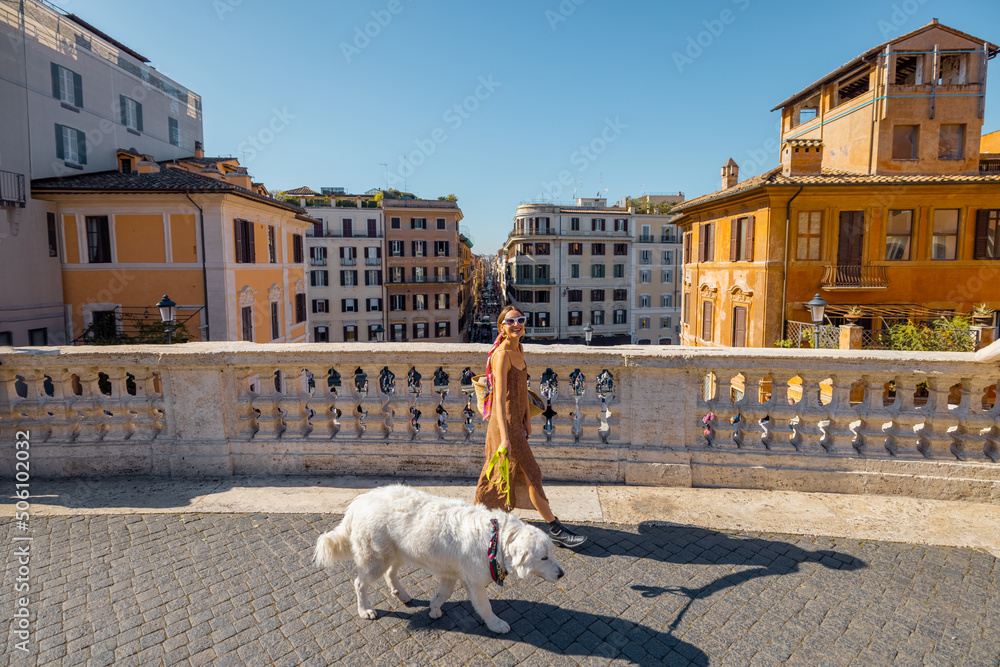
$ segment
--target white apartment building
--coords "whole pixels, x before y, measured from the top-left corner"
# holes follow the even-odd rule
[[[63,295],[60,258],[65,254],[65,241],[59,233],[55,205],[31,198],[31,180],[119,169],[116,149],[125,148],[158,161],[193,156],[196,142],[203,141],[201,98],[148,65],[149,60],[80,19],[34,0],[0,0],[0,183],[0,309],[0,345],[56,345],[70,342]],[[112,283],[93,295],[95,301],[112,299],[117,283]]]
[[[310,342],[349,342],[377,340],[377,326],[386,331],[385,311],[386,305],[383,290],[385,251],[384,215],[371,194],[351,195],[338,188],[325,188],[326,196],[303,187],[285,193],[300,198],[311,216],[320,220],[307,234],[307,294]]]
[[[680,305],[681,283],[680,278],[681,238],[673,220],[677,217],[669,214],[669,207],[684,200],[682,193],[675,195],[647,195],[622,202],[635,210],[635,242],[633,246],[635,272],[634,299],[631,322],[634,343],[642,345],[654,344],[665,345],[680,343]]]
[[[595,343],[606,342],[629,343],[632,339],[630,314],[635,286],[633,256],[634,214],[626,207],[608,206],[605,198],[581,199],[573,206],[554,204],[534,204],[518,206],[514,222],[514,228],[503,248],[505,256],[504,281],[508,301],[517,305],[528,318],[525,335],[534,339],[563,340],[584,338],[584,326],[591,325]]]

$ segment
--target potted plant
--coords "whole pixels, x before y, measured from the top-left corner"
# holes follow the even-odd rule
[[[845,318],[849,324],[854,325],[856,321],[862,317],[863,313],[862,309],[856,305],[850,307],[845,314]]]
[[[973,321],[979,325],[988,325],[992,323],[994,310],[985,303],[979,303],[974,306],[972,314]]]

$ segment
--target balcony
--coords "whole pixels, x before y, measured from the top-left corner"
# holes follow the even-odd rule
[[[643,234],[638,237],[638,242],[645,243],[651,243],[655,242],[655,238],[653,235]]]
[[[327,257],[310,257],[310,266],[327,266]]]
[[[660,238],[660,243],[680,243],[680,237],[676,235],[663,234]]]
[[[551,400],[554,413],[547,431],[538,419],[535,456],[546,461],[546,478],[566,481],[868,493],[1000,503],[1000,406],[995,393],[1000,342],[975,353],[700,348],[635,346],[591,348],[581,345],[525,346],[529,365],[557,373],[557,384],[539,386],[540,369],[531,386]],[[32,472],[40,477],[152,475],[179,477],[251,474],[338,475],[363,469],[369,475],[475,478],[481,470],[484,425],[477,417],[466,423],[462,413],[473,388],[460,382],[464,368],[482,368],[485,350],[479,345],[425,343],[257,344],[238,342],[116,347],[6,348],[0,355],[0,419],[12,431],[30,431]],[[423,376],[423,385],[408,393],[405,378],[412,367]],[[13,475],[14,456],[0,458],[0,472]],[[437,425],[435,406],[447,411],[446,430]],[[383,366],[396,375],[381,383]],[[423,414],[414,421],[412,405],[419,405]]]
[[[555,336],[555,327],[525,327],[525,336]]]
[[[357,263],[357,259],[353,258],[342,257],[340,260],[340,266],[355,266]]]
[[[309,228],[306,232],[306,237],[311,238],[347,238],[360,240],[369,239],[381,239],[383,236],[380,232],[373,236],[367,234],[353,233],[345,235],[342,231],[325,231],[319,235],[315,234],[315,230],[313,228]]]
[[[886,267],[873,265],[827,265],[821,280],[821,287],[825,290],[852,290],[887,289],[888,283]]]
[[[24,208],[26,204],[25,176],[23,174],[0,170],[0,206],[5,207],[13,207]]]
[[[552,285],[556,284],[554,278],[544,277],[518,277],[511,280],[509,284],[520,286],[532,285],[533,286]]]
[[[375,257],[376,258],[367,257],[365,260],[365,266],[381,266],[381,258]]]
[[[386,284],[391,285],[414,284],[420,284],[435,283],[439,284],[454,283],[460,283],[459,277],[454,274],[439,275],[432,276],[408,277],[401,280],[387,280]]]

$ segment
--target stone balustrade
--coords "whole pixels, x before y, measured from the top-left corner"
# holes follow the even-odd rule
[[[1000,352],[1000,342],[977,353],[906,353],[885,351],[652,347],[525,346],[531,386],[548,401],[548,410],[533,422],[532,447],[547,480],[889,494],[1000,503],[1000,410],[996,397]],[[10,349],[0,352],[0,441],[7,443],[0,470],[13,472],[15,431],[30,431],[32,476],[41,477],[113,475],[210,476],[241,474],[350,474],[474,478],[482,467],[485,425],[477,411],[470,377],[484,370],[486,345],[405,343],[262,345],[242,343],[195,343],[172,346],[88,347]]]

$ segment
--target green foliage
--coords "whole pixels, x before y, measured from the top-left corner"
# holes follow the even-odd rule
[[[439,196],[437,199],[440,201],[457,201],[457,198],[455,194],[449,194],[446,196]]]
[[[792,348],[799,347],[792,340],[788,339],[775,340],[774,343],[775,347],[786,348]]]
[[[913,351],[947,351],[968,352],[975,351],[975,341],[970,328],[971,322],[968,317],[956,316],[951,318],[941,318],[933,322],[931,326],[909,323],[894,324],[890,329],[889,336],[891,349]]]

